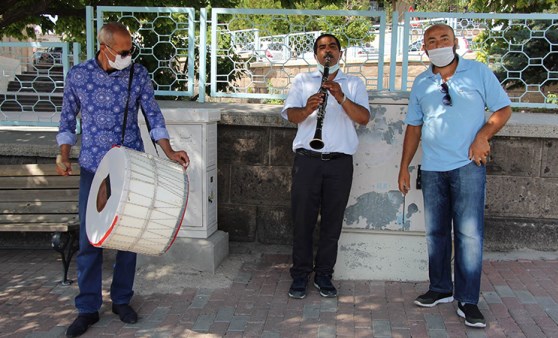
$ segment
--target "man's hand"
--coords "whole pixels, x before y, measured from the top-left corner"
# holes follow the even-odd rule
[[[470,160],[474,161],[479,167],[481,164],[486,165],[490,151],[490,147],[489,143],[487,139],[479,135],[477,135],[474,140],[469,149],[469,153],[468,155]]]
[[[56,158],[56,170],[58,174],[64,176],[68,176],[72,174],[71,163],[68,157],[65,157],[59,154]]]
[[[410,183],[410,174],[408,168],[400,168],[398,179],[398,186],[401,193],[402,191],[403,195],[405,195],[409,192],[411,184]]]
[[[317,110],[320,104],[324,102],[324,94],[319,92],[308,98],[305,108],[305,117],[307,117],[311,114],[316,110]]]
[[[190,160],[188,155],[185,151],[182,150],[178,151],[173,151],[166,155],[170,160],[174,161],[182,165],[184,169],[187,169],[190,163]]]
[[[340,85],[340,84],[334,81],[327,81],[323,83],[322,87],[328,90],[330,94],[331,95],[335,98],[337,102],[341,102],[343,100],[344,94]]]

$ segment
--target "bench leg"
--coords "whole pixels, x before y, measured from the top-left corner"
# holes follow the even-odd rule
[[[63,265],[63,279],[61,282],[62,285],[70,285],[73,281],[68,279],[68,273],[69,267],[72,257],[79,249],[79,230],[71,230],[66,233],[57,232],[53,234],[52,241],[52,245],[53,249],[61,254],[62,261]]]

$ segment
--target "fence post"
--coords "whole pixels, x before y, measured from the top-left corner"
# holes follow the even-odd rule
[[[78,42],[74,42],[73,45],[73,65],[76,65],[80,63],[81,59],[80,60],[81,48],[81,44]]]
[[[94,32],[95,32],[93,24],[94,22],[94,18],[93,7],[91,6],[86,6],[86,43],[87,59],[89,59],[93,58],[95,53],[94,50]]]
[[[199,85],[199,89],[198,102],[203,103],[205,102],[205,93],[207,77],[206,70],[207,48],[207,41],[206,37],[207,31],[207,8],[200,8],[200,33],[199,54],[199,80],[198,78]]]
[[[389,91],[395,91],[395,85],[397,57],[398,41],[398,12],[395,10],[392,14],[392,22],[391,43],[390,66],[389,87]]]

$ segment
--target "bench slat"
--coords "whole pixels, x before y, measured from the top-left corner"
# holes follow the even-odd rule
[[[77,203],[61,202],[51,202],[43,201],[27,202],[24,201],[20,202],[6,202],[2,203],[0,210],[0,214],[51,214],[78,213],[78,207]]]
[[[13,223],[9,224],[0,224],[0,232],[20,232],[18,231],[27,232],[67,232],[71,228],[76,226],[68,223]]]
[[[79,186],[79,176],[72,176],[68,177],[60,176],[46,176],[26,177],[22,176],[20,177],[0,177],[0,190],[9,189],[46,189],[44,188],[54,189],[75,188]]]
[[[7,224],[18,223],[49,223],[78,222],[78,215],[73,213],[66,214],[34,214],[4,215],[0,215],[0,226],[3,226]]]
[[[75,187],[71,189],[62,189],[50,190],[46,189],[40,190],[5,190],[0,192],[0,201],[3,205],[4,202],[15,202],[22,201],[26,202],[31,200],[36,201],[60,201],[77,202],[79,195],[78,189],[79,188]]]
[[[49,175],[54,176],[58,175],[56,171],[56,165],[53,160],[53,164],[33,164],[11,165],[0,165],[0,177],[25,176],[42,176]],[[72,176],[79,176],[80,172],[80,168],[77,163],[73,163],[72,168]]]

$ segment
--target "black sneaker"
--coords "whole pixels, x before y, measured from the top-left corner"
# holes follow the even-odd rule
[[[454,299],[452,293],[441,293],[430,290],[429,291],[415,299],[414,304],[423,307],[433,307],[440,303],[451,303]]]
[[[457,313],[460,317],[465,318],[465,322],[466,326],[483,328],[486,327],[486,323],[485,319],[483,315],[476,304],[471,304],[458,302],[458,308]]]
[[[288,293],[289,297],[297,299],[302,299],[306,297],[306,293],[307,287],[308,277],[297,277],[299,278],[294,278]]]
[[[331,281],[331,277],[330,276],[322,275],[315,275],[314,280],[314,286],[319,290],[322,297],[331,298],[337,297],[337,291]]]

